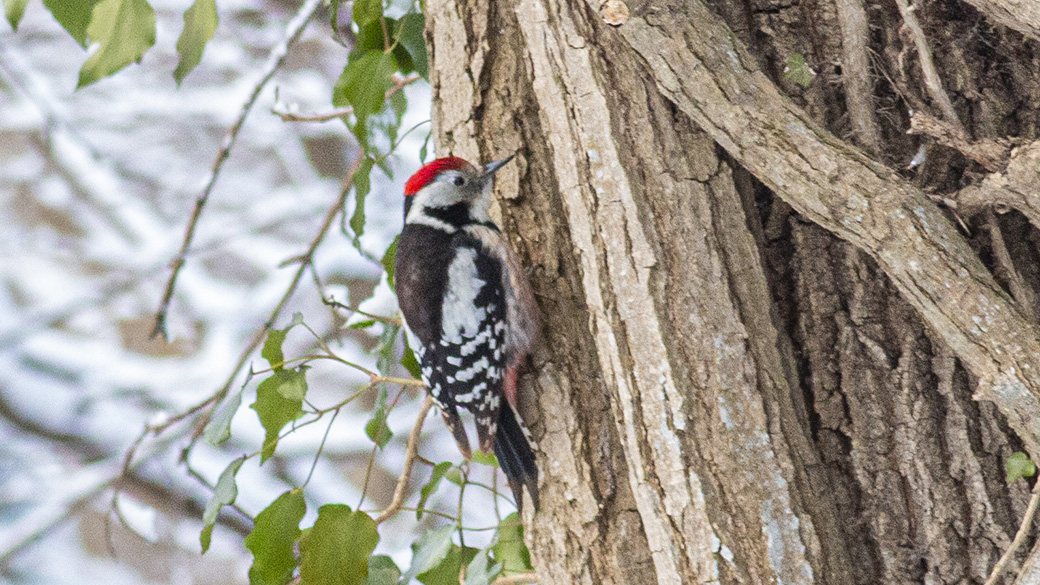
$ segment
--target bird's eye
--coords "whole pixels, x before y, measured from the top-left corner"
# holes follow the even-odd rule
[[[461,176],[457,176],[453,178],[453,183],[457,186],[461,186],[465,184],[466,182],[465,178]]]

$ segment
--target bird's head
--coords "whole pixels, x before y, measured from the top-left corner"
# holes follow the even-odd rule
[[[436,159],[420,168],[405,184],[405,223],[431,223],[431,218],[454,225],[466,221],[488,221],[489,195],[493,174],[514,157],[510,157],[488,163],[479,168],[459,157],[448,157]]]

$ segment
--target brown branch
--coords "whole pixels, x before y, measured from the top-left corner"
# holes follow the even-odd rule
[[[1019,528],[1011,544],[994,566],[984,585],[996,585],[1002,571],[1029,535],[1031,527],[1039,505],[1040,505],[1040,480],[1034,484],[1031,497]]]
[[[380,524],[396,515],[400,510],[407,496],[407,489],[412,469],[416,459],[421,432],[427,415],[433,404],[433,398],[427,394],[418,414],[407,444],[404,465],[396,486],[391,503],[375,520],[375,524]]]
[[[1012,149],[1005,168],[1000,172],[993,173],[985,177],[980,183],[964,188],[953,197],[959,210],[969,214],[994,206],[998,211],[1010,208],[1022,212],[1034,227],[1040,228],[1040,140],[1026,145]]]
[[[1040,453],[1040,332],[1011,302],[958,231],[922,191],[886,167],[819,128],[808,115],[781,95],[735,36],[701,1],[663,0],[658,10],[634,17],[617,31],[644,60],[648,72],[664,95],[754,175],[800,213],[870,255],[926,323],[980,381],[975,398],[992,400],[1034,457]]]
[[[949,123],[955,126],[963,132],[963,127],[948,95],[943,87],[941,78],[938,73],[933,60],[932,53],[923,30],[918,20],[915,12],[916,8],[909,5],[908,0],[896,0],[897,6],[907,28],[911,33],[918,55],[927,91],[932,98],[938,105]]]
[[[875,116],[873,100],[873,86],[869,65],[869,27],[863,0],[835,0],[842,33],[842,84],[854,133],[857,140],[865,149],[874,154],[880,151],[880,133]]]
[[[969,140],[965,131],[958,126],[944,122],[920,111],[915,111],[911,114],[909,134],[925,135],[934,138],[938,143],[958,151],[981,165],[991,172],[997,172],[1003,170],[1007,165],[1010,152],[1010,145],[1004,140],[985,139],[974,141]]]
[[[335,109],[329,112],[322,113],[300,114],[290,111],[282,104],[277,103],[270,109],[271,113],[278,116],[284,122],[324,122],[339,119],[350,114],[355,110],[352,106]],[[403,77],[395,75],[392,87],[386,92],[385,97],[389,98],[402,89],[422,78],[418,73],[413,73]]]
[[[170,264],[171,273],[158,309],[151,338],[162,335],[164,339],[168,338],[166,323],[168,311],[180,272],[183,267],[201,215],[247,116],[265,86],[284,62],[289,48],[301,35],[308,21],[322,4],[322,0],[306,0],[292,20],[288,24],[283,40],[271,50],[260,77],[242,107],[238,116],[225,136],[201,194],[197,198],[179,250]]]

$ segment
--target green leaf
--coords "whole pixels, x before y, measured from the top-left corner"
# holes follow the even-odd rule
[[[301,555],[300,576],[302,585],[360,585],[365,583],[368,573],[368,559],[379,540],[376,523],[364,512],[353,512],[348,506],[341,504],[328,504],[321,507],[316,522],[303,539],[300,547]]]
[[[399,235],[397,235],[385,252],[381,260],[381,265],[387,274],[388,282],[392,290],[394,289],[394,283],[396,256],[398,247]]]
[[[424,79],[428,80],[428,59],[425,36],[424,37],[425,19],[423,13],[414,13],[403,16],[400,22],[401,32],[397,42],[405,49],[410,57],[414,68]]]
[[[241,457],[231,462],[221,474],[215,487],[213,495],[206,505],[203,516],[205,526],[200,535],[200,541],[203,555],[207,551],[210,545],[212,532],[221,508],[225,505],[233,504],[237,496],[237,488],[234,477],[247,458]]]
[[[1015,452],[1005,460],[1006,478],[1006,483],[1009,485],[1020,478],[1033,477],[1037,472],[1037,465],[1023,452]]]
[[[94,7],[101,0],[43,0],[44,4],[54,17],[71,36],[82,46],[87,47],[87,28],[91,21]]]
[[[348,325],[348,329],[363,329],[367,328],[376,324],[376,320],[364,320],[366,321],[361,321]]]
[[[179,62],[173,74],[176,83],[180,85],[185,76],[197,66],[201,59],[206,45],[212,38],[218,24],[218,17],[215,0],[195,0],[194,4],[184,13],[184,27],[177,43]]]
[[[432,132],[427,132],[426,137],[420,150],[419,157],[420,163],[424,163],[427,159],[429,142],[432,136]]]
[[[464,483],[460,469],[457,467],[453,467],[444,474],[444,478],[456,485],[461,487]]]
[[[479,551],[475,548],[469,547],[462,547],[452,544],[450,549],[441,562],[433,568],[415,577],[425,585],[458,585],[462,567],[469,564]]]
[[[476,555],[472,562],[470,562],[466,569],[466,577],[463,585],[489,585],[497,577],[501,570],[501,566],[498,562],[489,566],[488,550],[486,548]]]
[[[804,56],[799,54],[795,54],[788,57],[786,66],[784,72],[784,78],[805,87],[809,86],[817,74],[806,62]]]
[[[453,465],[449,462],[445,461],[435,465],[432,471],[430,479],[420,490],[420,498],[416,508],[416,519],[419,520],[425,510],[425,505],[429,498],[436,490],[445,474]]]
[[[221,405],[207,424],[204,430],[204,439],[210,444],[214,446],[219,446],[225,442],[230,438],[231,434],[230,426],[234,416],[237,412],[241,404],[243,391],[239,390],[228,397],[225,402]]]
[[[404,115],[407,111],[407,99],[404,91],[397,91],[388,98],[393,115],[392,123],[386,124],[384,128],[390,143],[396,145],[398,142],[397,134],[401,124]],[[386,163],[383,171],[392,179],[393,169]],[[385,157],[382,161],[386,162]]]
[[[397,71],[397,63],[392,54],[387,54],[380,51],[369,51],[358,54],[356,48],[333,89],[333,102],[336,107],[352,106],[356,122],[352,129],[355,135],[363,145],[367,145],[367,121],[369,117],[383,108],[386,93],[391,87],[393,74]]]
[[[262,349],[261,356],[266,360],[273,369],[278,370],[283,369],[284,357],[282,346],[288,332],[291,328],[291,326],[281,330],[271,330],[268,334],[268,336]]]
[[[296,566],[294,547],[301,534],[299,524],[307,510],[304,497],[301,490],[293,490],[284,493],[256,517],[254,527],[245,540],[245,546],[252,552],[254,559],[249,575],[251,585],[283,585],[291,579]]]
[[[377,370],[381,375],[388,376],[392,373],[391,370],[397,363],[395,352],[400,331],[400,326],[390,323],[385,323],[379,340],[379,344],[377,348]]]
[[[382,0],[355,0],[353,5],[352,18],[359,28],[379,20],[383,15],[383,7]]]
[[[17,31],[18,25],[23,15],[28,2],[28,0],[3,0],[7,19],[13,30]]]
[[[493,453],[485,453],[482,451],[478,450],[473,452],[473,456],[472,460],[475,462],[492,467],[499,467],[497,459]]]
[[[404,352],[400,363],[410,374],[415,379],[421,379],[421,368],[414,353],[407,344],[407,339],[406,337]]]
[[[291,401],[302,401],[306,394],[307,390],[307,386],[305,373],[308,367],[301,365],[298,369],[282,370],[275,373],[278,379],[278,392],[285,398]]]
[[[401,576],[401,571],[389,556],[383,555],[374,555],[368,558],[368,576],[365,585],[396,585]]]
[[[351,54],[350,58],[354,59],[367,52],[377,52],[382,53],[385,49],[381,23],[376,21],[359,28]]]
[[[349,223],[356,240],[362,236],[364,231],[366,221],[365,214],[365,201],[370,191],[371,187],[370,177],[374,162],[372,158],[366,157],[355,174],[353,180],[355,191],[355,208]]]
[[[501,569],[504,574],[523,573],[533,570],[530,560],[530,553],[524,541],[523,525],[518,513],[514,512],[509,515],[500,522],[495,543],[491,548],[495,561],[501,565]]]
[[[92,55],[81,68],[77,88],[81,88],[117,72],[134,62],[139,62],[145,52],[155,43],[156,27],[154,10],[146,0],[102,0],[93,8],[93,14],[87,29],[87,37],[92,41],[101,44],[97,51]]]
[[[264,444],[261,453],[261,463],[265,462],[275,451],[281,429],[286,425],[302,415],[302,399],[291,399],[286,397],[281,390],[283,386],[283,376],[293,377],[294,371],[283,371],[275,373],[260,383],[257,389],[257,400],[250,406],[256,412],[266,432]],[[294,372],[302,377],[302,369]],[[291,381],[288,385],[296,385],[297,381]]]
[[[385,385],[380,383],[376,406],[371,419],[366,423],[365,428],[366,435],[381,449],[385,446],[392,437],[393,434],[387,426],[387,416],[388,412],[387,405],[388,393]]]
[[[452,545],[452,535],[456,529],[453,525],[447,525],[440,528],[425,532],[413,546],[413,557],[409,568],[402,578],[402,583],[407,583],[418,575],[424,573],[437,566],[446,556]]]

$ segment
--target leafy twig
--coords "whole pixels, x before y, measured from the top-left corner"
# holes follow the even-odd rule
[[[290,111],[283,105],[277,103],[270,109],[271,113],[278,116],[283,122],[324,122],[338,119],[351,114],[354,110],[352,106],[335,109],[329,112],[322,113],[300,114]],[[403,77],[395,75],[393,84],[385,95],[387,99],[405,87],[422,78],[418,73],[413,73]]]
[[[125,454],[119,480],[129,473],[141,444],[150,435],[158,435],[164,432],[172,425],[198,413],[204,409],[210,407],[196,422],[189,445],[182,451],[181,460],[187,459],[194,444],[201,435],[213,412],[212,408],[219,404],[228,393],[237,376],[279,317],[295,291],[305,271],[310,265],[316,250],[329,230],[350,192],[353,176],[360,166],[362,158],[358,156],[344,181],[339,195],[327,212],[322,224],[317,233],[310,243],[306,252],[301,257],[296,274],[264,326],[254,336],[248,346],[244,349],[232,371],[221,389],[200,402],[177,414],[160,422],[147,425],[135,439]],[[119,490],[117,481],[112,501],[115,502]]]
[[[307,0],[287,26],[285,36],[281,42],[272,49],[265,64],[260,78],[244,103],[238,116],[225,136],[201,194],[197,198],[183,238],[180,250],[171,262],[171,273],[166,285],[165,291],[156,314],[155,324],[151,336],[162,335],[164,339],[168,338],[166,319],[179,274],[184,264],[201,215],[224,164],[227,159],[248,114],[265,86],[284,62],[289,48],[301,35],[307,23],[322,4],[322,0]]]

